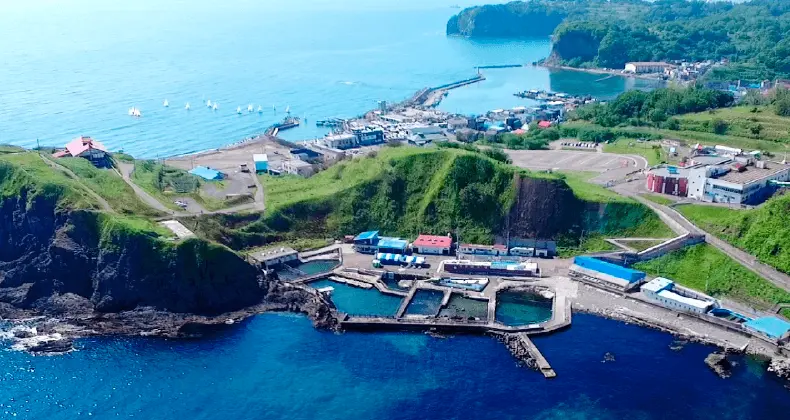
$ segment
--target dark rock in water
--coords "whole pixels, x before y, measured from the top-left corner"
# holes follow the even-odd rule
[[[614,362],[615,361],[615,357],[612,353],[608,352],[604,355],[604,360],[603,358],[602,363],[610,362]]]
[[[670,345],[670,349],[674,351],[678,351],[682,350],[689,341],[687,340],[678,339],[673,341]]]
[[[527,347],[525,346],[523,341],[515,334],[504,334],[498,337],[505,345],[511,353],[518,361],[520,363],[532,369],[538,370],[537,363]]]
[[[33,332],[29,330],[25,329],[17,329],[13,331],[13,333],[14,337],[20,339],[29,338],[34,336]]]
[[[732,367],[734,366],[732,362],[728,360],[726,354],[722,353],[712,353],[706,357],[705,362],[719,377],[724,378],[729,378],[732,373]]]
[[[29,347],[27,350],[32,353],[47,353],[51,354],[66,353],[73,350],[73,340],[66,338],[61,339],[45,341],[46,342],[41,342]]]

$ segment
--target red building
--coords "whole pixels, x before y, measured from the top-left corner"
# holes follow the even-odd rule
[[[649,191],[657,193],[685,197],[688,195],[688,170],[683,168],[667,167],[665,168],[658,168],[650,171],[647,176],[646,186]]]

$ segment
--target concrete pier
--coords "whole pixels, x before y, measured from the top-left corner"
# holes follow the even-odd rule
[[[330,276],[329,279],[333,281],[364,289],[369,289],[374,288],[372,284],[355,280],[349,279],[343,277],[337,276]]]
[[[534,359],[538,369],[547,379],[555,378],[556,374],[546,359],[530,339],[526,333],[519,333],[515,335],[522,343],[522,344],[527,350],[532,358]]]

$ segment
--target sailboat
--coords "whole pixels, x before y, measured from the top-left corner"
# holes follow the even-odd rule
[[[289,104],[286,108],[285,113],[286,111],[286,114],[290,113],[290,107]]]
[[[169,102],[166,98],[163,103],[164,108],[165,107],[169,107]]]
[[[237,108],[237,114],[242,114],[242,110],[240,106],[238,107]]]
[[[254,111],[254,108],[252,104],[249,104],[247,108],[247,110],[250,114],[251,113]]]
[[[218,108],[218,103],[214,103],[212,107],[212,109],[216,111]]]
[[[260,115],[263,111],[262,106],[259,105],[257,111]]]
[[[277,110],[275,105],[272,106],[274,112],[278,111]]]
[[[185,108],[185,110],[190,110],[191,107],[189,103],[186,103]]]
[[[212,103],[210,99],[206,102],[207,107],[211,108],[212,107]]]
[[[140,110],[135,107],[129,108],[128,115],[133,117],[138,118],[142,116]]]

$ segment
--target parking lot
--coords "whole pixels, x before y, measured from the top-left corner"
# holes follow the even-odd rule
[[[507,152],[515,166],[536,170],[545,170],[554,169],[559,170],[603,172],[616,169],[630,169],[635,170],[644,168],[645,162],[643,158],[604,153],[599,153],[593,150],[585,151],[555,150],[508,150]]]

